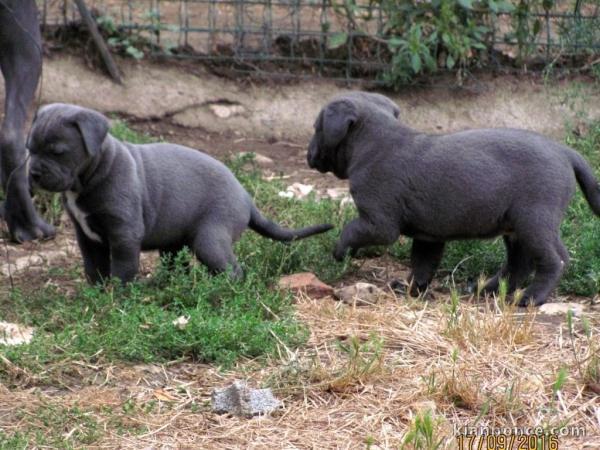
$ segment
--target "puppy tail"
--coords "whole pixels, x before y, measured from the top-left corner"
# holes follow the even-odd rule
[[[249,228],[263,236],[279,241],[288,242],[308,237],[312,235],[325,232],[333,228],[333,225],[329,224],[324,224],[316,225],[294,230],[285,228],[267,219],[259,212],[253,205],[249,224]]]
[[[569,148],[568,153],[569,158],[574,170],[577,181],[586,199],[594,213],[598,216],[600,216],[600,186],[591,168],[584,158],[577,152]]]

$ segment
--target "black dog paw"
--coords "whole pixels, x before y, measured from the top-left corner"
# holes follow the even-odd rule
[[[12,240],[18,243],[22,243],[38,239],[44,240],[53,238],[55,236],[56,232],[55,228],[51,225],[38,218],[35,224],[23,224],[15,222],[9,222],[9,231]]]
[[[398,294],[402,295],[406,295],[406,294],[408,290],[408,286],[407,284],[404,280],[398,279],[394,280],[392,280],[389,284],[390,289],[395,293]]]
[[[546,303],[545,299],[540,299],[536,297],[529,295],[524,295],[519,301],[518,306],[521,307],[536,306],[534,307],[540,306],[545,303]]]

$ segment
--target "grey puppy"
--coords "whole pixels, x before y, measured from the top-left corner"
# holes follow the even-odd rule
[[[30,176],[35,184],[48,191],[61,192],[68,212],[75,225],[78,242],[84,261],[86,275],[91,283],[113,275],[125,282],[132,280],[138,271],[140,251],[158,249],[163,254],[177,252],[187,245],[212,272],[231,270],[232,277],[241,278],[242,271],[232,250],[232,245],[247,227],[263,235],[279,241],[290,241],[330,230],[332,225],[318,225],[295,230],[288,230],[264,218],[253,203],[251,198],[228,168],[220,162],[201,152],[181,146],[165,143],[138,145],[121,142],[109,134],[109,121],[100,113],[73,105],[54,104],[41,107],[34,119],[29,144],[31,156]]]
[[[600,216],[600,188],[591,168],[576,151],[533,132],[514,129],[480,129],[432,136],[414,130],[397,121],[398,106],[388,99],[386,104],[379,95],[353,93],[335,98],[322,109],[314,125],[315,131],[309,146],[307,158],[309,166],[324,173],[330,171],[342,179],[349,179],[350,190],[360,216],[346,225],[335,248],[334,255],[338,260],[364,246],[392,244],[402,234],[413,238],[411,253],[412,274],[410,278],[412,295],[423,292],[431,281],[442,257],[446,240],[481,239],[502,235],[507,253],[506,264],[485,286],[487,292],[497,292],[501,278],[506,278],[510,292],[521,286],[534,271],[535,275],[519,304],[543,304],[559,280],[569,257],[559,235],[559,227],[577,181],[595,214]]]

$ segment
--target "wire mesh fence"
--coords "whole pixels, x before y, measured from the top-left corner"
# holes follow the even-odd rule
[[[414,74],[425,71],[425,65],[443,70],[478,67],[524,67],[539,69],[566,64],[587,68],[596,66],[600,48],[600,1],[562,0],[502,1],[511,8],[493,8],[502,0],[487,0],[474,3],[466,0],[231,0],[87,0],[100,24],[113,36],[108,43],[123,48],[132,56],[142,57],[138,47],[143,39],[146,53],[168,57],[203,60],[225,65],[236,71],[260,73],[270,76],[321,76],[346,80],[365,79],[387,81],[395,66],[404,65],[412,66]],[[38,0],[44,26],[49,28],[64,26],[79,20],[77,10],[70,0]],[[444,15],[444,3],[456,4],[458,22],[423,21],[436,8]],[[430,41],[435,27],[459,27],[446,32],[450,38],[458,40],[457,51],[444,49],[450,45],[441,33],[436,35],[437,42]],[[473,33],[473,48],[461,49],[460,33]],[[426,52],[410,35],[416,27],[421,34],[417,37],[430,45]],[[469,15],[462,14],[459,6],[469,6]],[[404,60],[398,56],[401,51],[406,53]],[[398,16],[404,21],[400,26]]]

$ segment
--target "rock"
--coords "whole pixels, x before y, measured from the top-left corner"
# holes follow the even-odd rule
[[[291,198],[293,197],[299,199],[305,198],[309,193],[313,191],[314,187],[311,185],[307,185],[300,183],[296,182],[286,188],[286,191],[280,191],[278,194],[280,197]]]
[[[287,289],[296,292],[304,292],[309,296],[313,298],[320,298],[333,295],[335,289],[319,280],[313,273],[307,272],[283,276],[278,283],[280,289]]]
[[[176,319],[172,321],[172,324],[179,329],[184,329],[187,325],[189,321],[190,317],[188,316],[181,316]]]
[[[22,325],[0,321],[0,345],[4,345],[11,346],[29,343],[33,339],[34,328],[28,327]]]
[[[41,253],[40,255],[43,260],[49,263],[51,263],[59,259],[67,258],[68,256],[66,251],[58,250],[51,250]]]
[[[342,199],[349,196],[349,190],[346,188],[329,188],[325,190],[325,195],[330,198],[335,200],[336,199]]]
[[[584,308],[582,304],[576,303],[545,303],[539,307],[538,312],[543,314],[552,315],[567,314],[568,310],[572,310],[574,316],[582,316]]]
[[[270,413],[283,406],[282,402],[275,398],[270,389],[250,389],[245,382],[237,379],[233,384],[227,387],[213,390],[211,396],[212,408],[214,412],[221,414],[226,413],[249,418],[258,415],[264,415]]]
[[[233,104],[210,104],[209,108],[213,113],[216,116],[221,119],[226,119],[235,115],[243,114],[244,110],[244,106]]]
[[[323,196],[330,198],[334,200],[339,200],[342,207],[353,206],[354,202],[352,198],[349,193],[349,190],[346,188],[328,188]]]
[[[258,153],[252,152],[240,152],[237,154],[241,157],[251,154],[254,156],[254,161],[260,166],[270,166],[274,164],[274,161],[270,158],[264,155]]]
[[[29,255],[14,259],[14,261],[4,264],[0,268],[0,272],[5,276],[9,276],[33,266],[39,266],[43,264],[43,260],[41,256],[37,255]]]
[[[294,193],[289,191],[282,191],[278,192],[278,194],[279,197],[291,199],[294,198]]]
[[[384,292],[376,286],[369,283],[359,282],[355,284],[334,290],[335,297],[345,303],[353,305],[371,305],[377,303]]]

